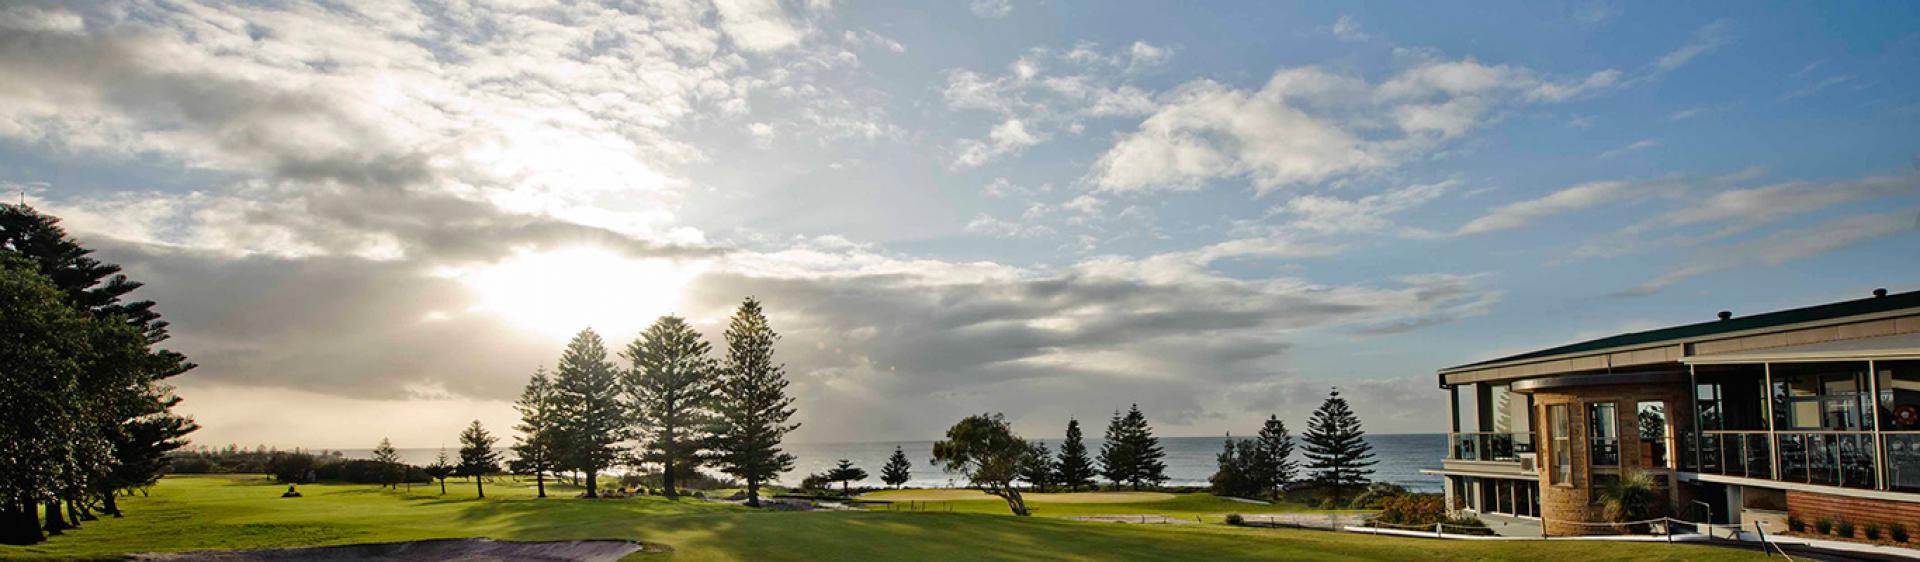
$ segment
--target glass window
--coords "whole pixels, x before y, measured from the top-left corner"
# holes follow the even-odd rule
[[[1864,431],[1874,429],[1870,413],[1871,400],[1865,362],[1830,362],[1826,363],[1781,363],[1772,365],[1774,387],[1771,398],[1774,402],[1776,428],[1786,430]]]
[[[1668,460],[1667,417],[1663,401],[1644,401],[1638,403],[1636,415],[1642,466],[1650,468],[1669,468]]]
[[[1920,491],[1920,361],[1880,361],[1874,363],[1880,396],[1880,421],[1887,434],[1883,436],[1886,456],[1886,480],[1889,488],[1904,491]]]
[[[1477,396],[1477,388],[1480,384],[1467,384],[1454,387],[1454,432],[1475,432],[1479,431]]]
[[[1563,484],[1571,482],[1570,434],[1567,406],[1563,404],[1555,404],[1547,407],[1548,417],[1552,439],[1553,471],[1552,483]]]
[[[1592,466],[1619,466],[1618,435],[1618,417],[1616,404],[1611,402],[1588,403],[1590,462]]]

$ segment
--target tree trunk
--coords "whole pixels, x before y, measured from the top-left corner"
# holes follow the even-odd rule
[[[35,544],[44,540],[38,519],[31,504],[8,502],[0,512],[0,544],[19,545]]]
[[[484,489],[483,485],[482,478],[477,476],[474,478],[474,482],[476,485],[477,497],[484,500]]]
[[[537,493],[537,498],[542,498],[546,497],[544,489],[544,471],[535,470],[536,477]]]
[[[44,529],[48,535],[60,535],[65,529],[72,528],[63,520],[61,513],[59,501],[49,501],[44,503],[44,516],[45,520]]]
[[[584,497],[591,498],[595,498],[599,497],[597,491],[597,469],[586,470],[585,481],[585,485],[587,489]]]
[[[96,521],[98,518],[93,515],[90,507],[84,501],[69,499],[68,504],[69,518],[75,521]]]
[[[447,493],[446,482],[446,478],[439,478],[439,482],[441,487],[441,494],[439,494],[443,496]]]
[[[757,479],[752,478],[748,478],[747,483],[747,504],[748,506],[757,508],[761,506],[758,493],[760,484]]]
[[[673,460],[669,454],[663,460],[664,471],[663,478],[664,495],[671,500],[678,497],[676,485]]]
[[[103,512],[117,518],[124,517],[117,505],[117,491],[106,493],[102,498],[104,505]]]

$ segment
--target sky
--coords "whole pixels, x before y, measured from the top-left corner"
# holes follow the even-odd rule
[[[1372,432],[1442,432],[1447,413],[1435,369],[1615,333],[1866,296],[1874,288],[1920,290],[1920,3],[1885,2],[1757,3],[1505,2],[1441,9],[1426,3],[720,0],[640,2],[255,3],[14,1],[0,6],[0,191],[64,219],[71,233],[141,282],[198,368],[176,380],[201,442],[364,449],[385,436],[401,447],[440,447],[473,418],[503,432],[515,421],[510,403],[535,368],[552,368],[567,338],[589,325],[620,350],[660,314],[681,314],[717,344],[726,316],[748,295],[764,300],[797,401],[798,441],[926,440],[968,413],[1004,412],[1023,435],[1058,436],[1070,416],[1093,424],[1137,402],[1163,436],[1254,432],[1269,414],[1297,426],[1337,386]]]

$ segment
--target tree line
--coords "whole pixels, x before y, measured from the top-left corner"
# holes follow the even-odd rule
[[[1309,473],[1304,481],[1295,481],[1300,466],[1292,457],[1295,444],[1284,423],[1275,416],[1270,416],[1255,438],[1235,440],[1229,435],[1223,451],[1217,456],[1218,470],[1209,480],[1215,494],[1279,500],[1288,488],[1296,484],[1308,485],[1327,492],[1333,505],[1339,505],[1346,492],[1367,485],[1375,462],[1360,422],[1343,397],[1335,389],[1310,418],[1307,432],[1302,436]]]
[[[789,421],[796,411],[786,389],[785,366],[774,361],[774,346],[780,336],[770,327],[760,300],[749,297],[737,307],[724,333],[725,350],[717,359],[701,334],[679,316],[662,316],[618,354],[627,365],[615,365],[601,336],[590,328],[580,331],[565,347],[553,372],[536,368],[515,405],[521,415],[507,468],[514,473],[535,476],[537,497],[546,497],[546,478],[565,472],[585,476],[584,497],[600,497],[599,473],[615,466],[658,468],[664,496],[678,497],[680,484],[706,466],[744,481],[748,505],[759,506],[760,488],[791,468],[796,458],[779,447],[785,435],[800,426]],[[427,468],[444,485],[445,476],[473,476],[477,492],[484,498],[480,475],[498,472],[501,454],[493,449],[496,440],[476,419],[462,434],[458,462],[442,459]],[[398,457],[384,440],[375,459],[398,466]]]
[[[155,483],[166,467],[168,452],[186,445],[185,436],[199,428],[191,419],[171,412],[180,401],[166,381],[195,367],[183,355],[158,347],[170,335],[152,301],[129,299],[142,284],[128,279],[117,265],[102,262],[62,229],[59,219],[24,205],[0,204],[0,343],[0,413],[0,541],[6,544],[33,544],[104,515],[122,516],[115,497]]]

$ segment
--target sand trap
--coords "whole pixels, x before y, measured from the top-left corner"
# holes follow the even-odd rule
[[[422,541],[282,549],[133,554],[135,560],[172,561],[249,562],[275,560],[312,560],[381,562],[414,560],[479,562],[523,560],[549,562],[613,562],[635,551],[663,552],[672,550],[667,547],[620,540],[525,542],[496,541],[488,539],[446,539]]]
[[[1081,492],[1077,493],[1023,493],[1021,497],[1030,502],[1065,504],[1140,503],[1172,500],[1178,497],[1173,494],[1157,492]],[[997,497],[972,489],[934,489],[930,490],[887,491],[862,494],[859,499],[896,502],[919,501],[958,501],[985,500],[1002,501]]]

